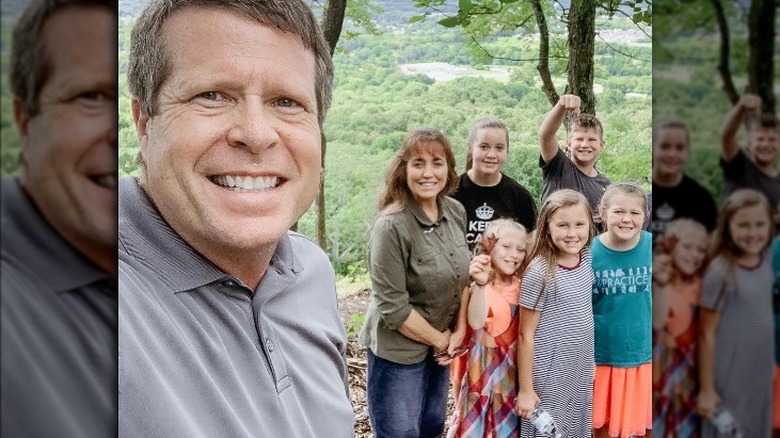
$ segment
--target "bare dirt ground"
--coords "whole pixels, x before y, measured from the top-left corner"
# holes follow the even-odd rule
[[[357,333],[360,327],[355,327],[354,314],[363,315],[366,310],[371,290],[367,288],[362,288],[353,292],[339,295],[339,310],[345,327],[353,327],[355,332],[349,335],[347,353],[347,359],[349,375],[350,395],[355,415],[354,438],[373,438],[373,433],[369,422],[366,401],[366,357],[365,348],[357,342]],[[445,431],[453,410],[452,393],[448,403],[448,420],[445,424]]]

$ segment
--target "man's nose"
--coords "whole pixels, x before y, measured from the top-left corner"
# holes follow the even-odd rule
[[[247,99],[238,104],[232,111],[232,117],[228,128],[227,141],[230,146],[244,148],[255,154],[279,142],[279,137],[276,124],[278,120],[273,114],[272,109],[268,108],[262,101],[258,99]]]

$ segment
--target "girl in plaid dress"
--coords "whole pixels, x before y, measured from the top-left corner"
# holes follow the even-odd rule
[[[471,344],[463,374],[457,387],[455,413],[448,433],[448,437],[517,437],[519,419],[514,410],[517,390],[516,344],[518,333],[518,308],[520,276],[525,256],[527,237],[526,229],[516,222],[504,218],[491,222],[480,241],[481,253],[473,258],[469,270],[473,279],[468,304],[468,322],[471,329]]]

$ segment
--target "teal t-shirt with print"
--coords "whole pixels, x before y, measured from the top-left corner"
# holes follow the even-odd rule
[[[652,358],[652,298],[651,294],[652,272],[652,234],[641,230],[640,240],[634,248],[626,251],[615,251],[605,246],[598,237],[591,244],[592,262],[595,278],[592,297],[594,317],[595,343],[595,364],[631,368],[650,362]]]

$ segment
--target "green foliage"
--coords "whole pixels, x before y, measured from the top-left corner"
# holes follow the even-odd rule
[[[1,77],[0,84],[0,170],[3,175],[18,175],[20,170],[18,159],[20,144],[14,121],[13,108],[13,99],[8,86],[8,77],[11,33],[15,19],[5,15],[11,12],[19,13],[24,5],[24,2],[12,2],[8,5],[9,9],[3,11],[2,25],[0,27],[0,41],[2,49],[0,56],[0,73]],[[4,1],[3,8],[7,6]]]
[[[347,325],[345,329],[348,337],[358,336],[360,330],[365,322],[365,313],[354,313],[350,315],[350,320]]]
[[[430,126],[442,130],[451,140],[459,174],[464,170],[466,155],[465,141],[470,125],[479,118],[493,116],[501,118],[508,126],[510,133],[509,159],[503,171],[524,185],[538,201],[541,194],[541,172],[538,166],[538,127],[550,106],[540,88],[541,82],[533,61],[485,61],[474,56],[467,46],[469,39],[459,28],[446,29],[432,21],[407,22],[415,11],[404,11],[404,26],[378,26],[378,33],[359,32],[341,41],[334,57],[335,73],[333,102],[324,127],[327,143],[325,186],[327,253],[338,275],[356,279],[364,277],[367,270],[366,257],[371,226],[375,220],[377,197],[383,183],[385,167],[400,146],[407,131],[413,127]],[[650,64],[610,61],[614,54],[597,42],[597,62],[607,66],[597,81],[607,91],[598,97],[597,111],[605,126],[608,145],[598,165],[612,180],[637,179],[644,183],[650,179],[650,98],[625,98],[625,93],[650,93]],[[123,72],[120,76],[120,115],[119,119],[120,169],[121,174],[137,174],[138,142],[131,116]],[[490,48],[520,59],[535,59],[538,48],[533,39],[507,32],[487,42]],[[468,72],[448,81],[431,78],[419,63],[447,63]],[[312,206],[298,223],[298,231],[312,238],[316,235],[316,206]],[[562,61],[553,79],[560,86],[565,83],[565,65]],[[505,10],[520,10],[526,3],[503,2]],[[131,21],[120,20],[120,38],[125,38]],[[634,26],[627,20],[615,18],[610,25]],[[418,71],[402,70],[402,64],[412,64]],[[637,46],[648,58],[650,48],[646,46]],[[355,23],[346,23],[346,32],[356,27]],[[564,132],[560,130],[559,136],[563,145]],[[127,55],[120,48],[120,60]],[[389,9],[388,14],[401,13]]]

